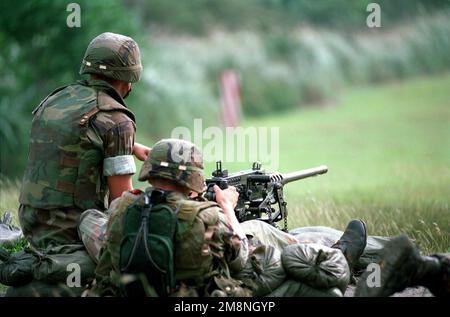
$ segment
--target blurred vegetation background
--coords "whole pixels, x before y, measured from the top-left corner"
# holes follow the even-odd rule
[[[231,68],[238,71],[242,82],[243,126],[281,126],[281,166],[286,170],[304,168],[322,163],[330,164],[330,174],[307,184],[312,191],[299,193],[300,187],[292,187],[290,196],[307,202],[296,211],[304,216],[293,225],[326,224],[341,228],[349,218],[364,215],[381,228],[375,233],[394,234],[402,228],[420,240],[420,232],[427,232],[433,239],[423,238],[427,250],[442,250],[450,246],[449,229],[450,130],[450,84],[447,73],[450,68],[450,0],[379,0],[382,28],[368,28],[366,24],[368,0],[188,0],[133,0],[75,1],[81,6],[81,28],[66,27],[67,5],[73,1],[31,0],[22,1],[2,0],[0,4],[0,162],[1,210],[17,206],[16,194],[27,157],[28,134],[31,122],[31,112],[43,98],[55,88],[79,79],[78,71],[85,49],[93,37],[105,31],[121,33],[135,38],[141,47],[144,70],[143,79],[136,84],[127,102],[137,115],[138,141],[150,145],[159,138],[167,137],[175,126],[192,127],[194,118],[203,118],[203,126],[220,125],[218,76],[221,72]],[[394,177],[401,175],[399,182],[386,181]],[[427,222],[425,231],[419,220]],[[351,153],[361,153],[357,159]],[[338,172],[333,177],[331,168]],[[404,86],[398,83],[408,79]],[[417,159],[405,162],[411,156]]]
[[[78,71],[84,51],[92,38],[104,31],[123,33],[135,38],[142,48],[145,73],[141,82],[136,85],[128,102],[138,116],[138,123],[150,128],[140,129],[140,135],[153,140],[167,135],[172,126],[191,126],[193,118],[202,117],[207,123],[216,124],[218,119],[218,76],[223,69],[234,68],[239,71],[243,83],[242,92],[244,114],[248,116],[263,116],[313,103],[317,105],[332,105],[338,102],[341,89],[348,85],[400,79],[426,73],[435,73],[450,68],[450,0],[413,0],[377,1],[382,9],[382,27],[370,29],[366,26],[368,0],[337,1],[281,0],[200,0],[178,1],[156,0],[135,0],[77,1],[81,8],[81,28],[66,27],[67,6],[71,1],[34,0],[20,1],[5,0],[0,2],[0,66],[2,79],[0,83],[0,116],[1,158],[0,173],[9,177],[20,177],[26,160],[28,133],[31,121],[31,112],[41,99],[57,87],[79,79]],[[14,161],[6,154],[14,152]]]

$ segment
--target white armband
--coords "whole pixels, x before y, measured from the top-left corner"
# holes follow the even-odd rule
[[[120,155],[122,156],[109,157],[104,159],[103,164],[103,176],[112,176],[123,175],[134,174],[136,171],[136,167],[134,159],[132,155]]]

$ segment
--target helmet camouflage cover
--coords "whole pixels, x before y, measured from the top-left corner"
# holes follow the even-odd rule
[[[85,53],[80,70],[80,74],[98,74],[113,79],[129,82],[137,82],[140,78],[142,68],[139,48],[137,44],[132,38],[118,34],[107,32],[99,35],[91,41]]]
[[[161,178],[171,180],[198,193],[203,192],[205,187],[203,168],[203,158],[200,149],[194,144],[185,140],[175,139],[163,139],[155,144],[150,154],[142,166],[139,176],[139,181],[145,181],[152,177]]]

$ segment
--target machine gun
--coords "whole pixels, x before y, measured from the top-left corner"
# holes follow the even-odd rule
[[[252,169],[229,174],[227,170],[222,170],[222,164],[220,160],[216,164],[216,169],[212,174],[212,178],[206,179],[207,190],[204,195],[207,200],[215,201],[215,193],[213,189],[214,185],[218,185],[221,189],[225,189],[229,186],[235,186],[239,194],[238,202],[235,211],[236,216],[239,222],[255,219],[264,221],[276,227],[276,223],[284,219],[284,226],[283,230],[287,232],[287,203],[284,199],[283,192],[283,186],[288,183],[325,173],[329,170],[325,165],[304,170],[287,173],[278,173],[280,172],[267,173],[261,169],[261,164],[258,162],[253,163]],[[278,208],[273,208],[272,205],[278,205]]]

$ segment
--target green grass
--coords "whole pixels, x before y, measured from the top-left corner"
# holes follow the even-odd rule
[[[405,233],[414,239],[425,253],[450,251],[450,88],[450,73],[438,76],[421,78],[404,82],[395,82],[376,87],[354,88],[344,93],[336,106],[325,108],[312,107],[295,111],[263,120],[246,120],[245,126],[280,127],[280,170],[284,172],[326,164],[330,171],[325,175],[286,185],[286,192],[290,214],[289,219],[291,228],[309,225],[325,225],[343,229],[350,218],[360,218],[366,221],[371,235],[393,235]],[[234,164],[232,169],[242,167],[242,164]]]
[[[280,171],[285,172],[325,164],[329,166],[329,172],[321,176],[286,185],[286,196],[290,213],[289,220],[290,228],[309,225],[324,225],[342,229],[351,218],[360,218],[366,221],[370,235],[394,235],[405,233],[414,239],[425,253],[450,251],[450,88],[450,73],[438,76],[420,78],[403,82],[395,82],[375,87],[355,87],[341,93],[340,101],[334,107],[308,107],[264,119],[244,120],[243,125],[247,127],[280,127]],[[19,183],[2,180],[1,184],[0,211],[17,209],[17,194]],[[232,171],[249,167],[251,163],[233,163],[226,166]],[[208,176],[214,167],[214,162],[207,162],[206,167]],[[134,184],[143,189],[145,184],[139,184],[135,177]],[[137,137],[140,142],[146,143],[144,139]]]
[[[18,202],[20,189],[20,183],[18,180],[14,181],[9,180],[2,177],[0,177],[0,216],[4,216],[3,215],[5,211],[9,211],[15,216],[17,216],[17,212],[19,204]],[[13,223],[18,225],[18,221],[17,217],[13,217]]]

